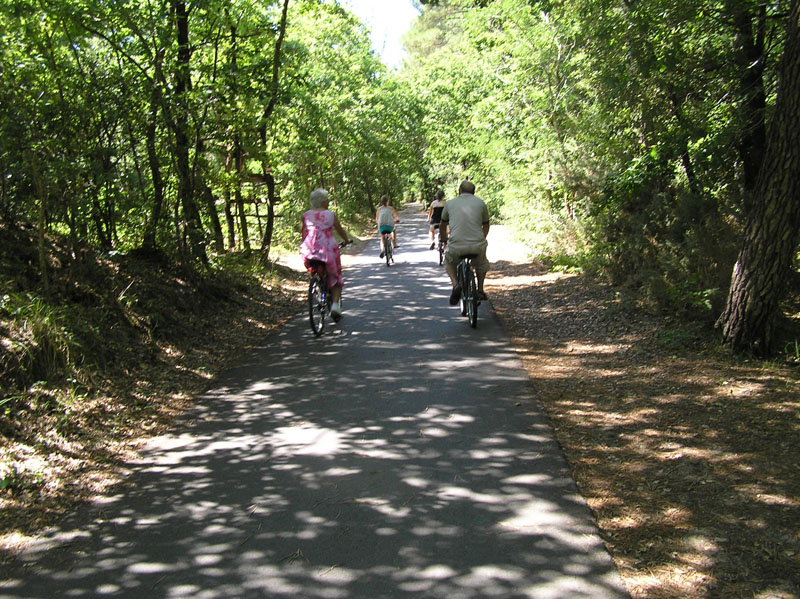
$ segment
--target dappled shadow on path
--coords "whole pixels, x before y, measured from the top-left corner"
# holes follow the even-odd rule
[[[235,597],[374,598],[390,597],[617,598],[625,596],[589,514],[570,477],[546,419],[529,399],[531,389],[511,346],[504,339],[487,304],[476,330],[446,304],[446,282],[421,243],[408,240],[400,250],[396,267],[379,267],[376,256],[348,270],[344,321],[319,338],[313,338],[303,317],[297,318],[206,394],[174,433],[153,440],[126,487],[71,519],[25,554],[1,590],[9,598],[45,597],[54,587],[68,597]]]

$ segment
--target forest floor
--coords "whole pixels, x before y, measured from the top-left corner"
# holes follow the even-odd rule
[[[627,301],[614,288],[583,276],[550,273],[540,265],[522,260],[496,262],[485,287],[533,382],[535,399],[544,405],[582,493],[595,514],[605,542],[634,599],[799,599],[800,591],[800,370],[788,335],[783,358],[773,362],[736,357],[720,348],[715,331],[665,316],[654,316]],[[513,247],[499,255],[514,256]],[[796,322],[787,324],[797,333]]]
[[[736,357],[720,349],[713,332],[666,316],[653,316],[629,302],[612,287],[580,275],[556,274],[526,259],[523,250],[495,229],[491,239],[498,260],[487,281],[487,293],[533,381],[534,398],[545,406],[581,490],[597,518],[601,534],[634,599],[800,599],[800,370],[791,358],[768,362]],[[182,275],[143,264],[109,264],[111,293],[98,293],[98,297],[115,297],[125,323],[110,334],[127,353],[109,360],[105,379],[92,382],[99,392],[81,392],[67,409],[53,410],[52,389],[40,388],[4,404],[0,419],[0,465],[5,464],[6,489],[0,492],[0,556],[8,560],[33,534],[56,522],[79,502],[124,481],[124,461],[143,438],[163,431],[194,397],[301,306],[304,276],[278,265],[257,289],[251,282],[211,281],[193,290]],[[143,320],[158,305],[162,321]],[[204,297],[203,309],[180,309]],[[138,294],[136,302],[121,302],[125,291]],[[8,478],[8,465],[14,466],[17,480]]]

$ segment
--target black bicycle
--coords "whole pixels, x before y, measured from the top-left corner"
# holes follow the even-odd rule
[[[478,313],[478,308],[480,301],[477,285],[475,272],[472,265],[472,261],[477,255],[472,254],[462,256],[457,268],[457,277],[458,283],[461,289],[461,315],[467,317],[472,328],[477,327]]]
[[[308,304],[310,325],[315,336],[320,336],[324,330],[326,317],[331,316],[332,298],[332,291],[328,286],[328,279],[326,262],[318,260],[310,260],[305,264],[310,275],[308,294]],[[341,242],[338,247],[344,247],[347,243]],[[342,306],[342,298],[338,301]],[[334,316],[334,321],[339,320]]]
[[[446,246],[446,242],[442,242],[441,237],[439,237],[438,246],[439,265],[441,266],[443,263]]]

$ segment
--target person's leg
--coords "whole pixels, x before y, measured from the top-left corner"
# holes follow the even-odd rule
[[[479,254],[474,263],[477,277],[478,289],[480,295],[485,296],[484,287],[484,282],[488,271],[490,267],[490,264],[486,256],[486,249],[485,246]]]
[[[379,253],[380,258],[383,258],[385,254],[385,249],[386,251],[384,240],[384,234],[385,228],[381,227],[379,232],[380,240],[380,255]]]
[[[397,242],[397,238],[396,229],[395,227],[392,231],[392,233],[393,247],[396,248],[398,247]]]
[[[334,259],[330,260],[326,263],[332,303],[331,311],[335,321],[341,316],[341,293],[343,284],[342,277],[341,256],[337,254]]]
[[[460,258],[448,252],[445,254],[444,267],[451,281],[452,288],[449,300],[450,305],[456,305],[460,299],[462,290],[458,284],[457,273],[457,265]]]
[[[457,280],[456,267],[448,262],[445,262],[445,269],[451,281],[452,288],[455,288],[457,284]]]

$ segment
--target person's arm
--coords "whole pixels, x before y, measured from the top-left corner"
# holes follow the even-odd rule
[[[490,226],[491,225],[487,222],[482,225],[483,232],[485,239],[486,237],[487,239]]]
[[[334,214],[334,228],[340,236],[342,240],[345,244],[349,243],[349,239],[347,234],[341,225],[338,219],[338,216]]]
[[[301,241],[304,241],[308,233],[308,231],[306,225],[305,219],[304,216],[301,220]]]
[[[392,206],[392,210],[395,220],[395,222],[398,223],[400,222],[399,216],[395,208],[393,207]]]
[[[440,241],[445,244],[448,238],[449,228],[449,214],[447,204],[443,208],[440,218]]]

